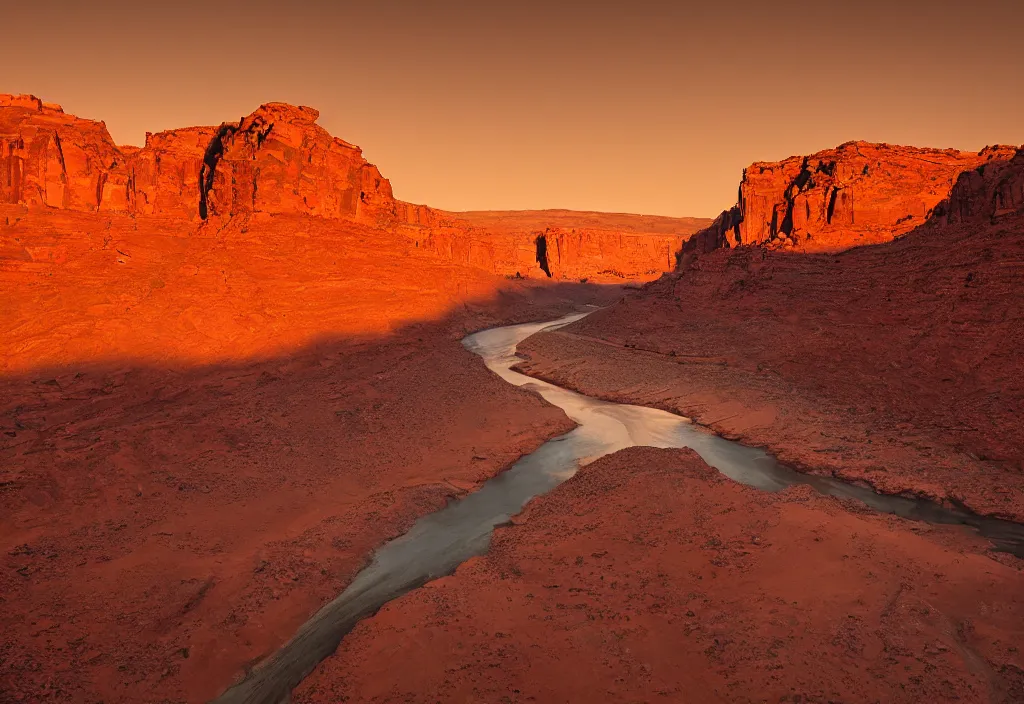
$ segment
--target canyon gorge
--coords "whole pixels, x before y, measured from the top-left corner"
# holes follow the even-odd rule
[[[176,232],[211,233],[233,220],[301,215],[398,232],[424,248],[452,262],[505,275],[632,280],[653,278],[671,267],[682,240],[708,222],[699,218],[647,218],[635,216],[563,212],[549,218],[542,213],[449,213],[396,200],[390,183],[357,147],[331,135],[316,124],[319,113],[311,108],[270,102],[235,123],[147,133],[145,147],[116,147],[103,123],[66,114],[61,107],[30,96],[0,96],[0,150],[2,154],[0,202],[20,206],[27,213],[52,210],[171,221]]]
[[[116,146],[103,122],[74,116],[32,95],[0,95],[0,631],[0,702],[268,701],[475,701],[1024,702],[1024,426],[1018,416],[1024,404],[1024,150],[999,144],[976,152],[856,142],[776,162],[754,162],[740,174],[736,205],[715,218],[546,210],[454,212],[403,201],[360,149],[321,128],[316,109],[271,101],[236,121],[147,134],[143,147]],[[417,522],[501,482],[519,461],[557,451],[582,423],[540,396],[538,384],[510,384],[461,341],[483,330],[558,318],[587,313],[564,327],[540,330],[515,345],[515,371],[599,401],[667,411],[699,437],[731,440],[807,477],[807,483],[758,489],[731,481],[691,445],[631,439],[617,451],[584,452],[521,509],[500,517],[488,547],[366,613],[293,685],[250,689],[294,637],[353,583],[383,545],[416,530]],[[1006,538],[871,509],[854,496],[827,496],[811,488],[818,478],[1002,526]]]

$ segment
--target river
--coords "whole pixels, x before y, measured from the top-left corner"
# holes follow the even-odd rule
[[[1024,526],[1006,521],[988,519],[916,499],[878,494],[867,488],[824,477],[802,474],[780,464],[767,452],[724,439],[680,416],[665,411],[595,399],[516,372],[516,344],[535,333],[568,325],[587,314],[573,313],[555,321],[499,327],[469,335],[462,341],[465,347],[481,357],[489,369],[509,383],[541,395],[548,402],[562,409],[577,425],[576,429],[549,441],[482,486],[479,490],[417,521],[407,533],[383,545],[342,594],[319,610],[279,651],[215,701],[223,703],[276,704],[286,701],[292,689],[321,661],[335,651],[345,634],[360,620],[374,613],[385,603],[433,579],[452,573],[460,563],[487,551],[494,528],[509,521],[531,498],[548,492],[590,462],[627,447],[692,448],[710,465],[731,479],[767,491],[777,491],[795,484],[808,484],[823,494],[859,500],[876,510],[934,523],[969,525],[993,541],[996,547],[1024,557]]]

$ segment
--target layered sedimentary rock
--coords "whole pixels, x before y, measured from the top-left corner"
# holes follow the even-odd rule
[[[559,210],[515,211],[434,212],[440,224],[421,234],[420,245],[454,262],[487,269],[501,274],[562,280],[586,278],[590,280],[614,281],[654,278],[673,267],[676,254],[688,237],[712,222],[705,218],[676,218],[615,213]]]
[[[708,222],[702,219],[556,211],[446,213],[395,199],[389,180],[363,158],[360,148],[333,136],[317,124],[318,110],[271,102],[238,121],[147,134],[144,147],[117,147],[102,122],[77,118],[32,96],[0,96],[0,201],[24,206],[169,218],[195,224],[261,214],[296,214],[367,223],[389,228],[404,228],[415,245],[450,261],[509,276],[564,279],[601,278],[606,280],[649,279],[671,269],[684,239]]]
[[[333,218],[357,218],[367,220],[394,220],[399,214],[390,184],[373,165],[366,162],[359,148],[331,135],[315,123],[320,113],[309,107],[296,107],[282,103],[268,103],[236,124],[226,122],[216,132],[205,151],[199,177],[199,213],[202,218],[217,215],[233,215],[257,212],[274,213],[296,212]]]
[[[1024,150],[1002,147],[984,149],[981,154],[986,158],[985,162],[974,169],[961,174],[951,192],[948,205],[943,208],[944,222],[951,225],[981,221],[995,220],[1019,213],[1024,209]]]
[[[683,248],[683,255],[742,245],[798,248],[804,251],[835,251],[853,246],[888,241],[924,223],[949,194],[960,175],[990,161],[1012,155],[1013,149],[1003,147],[989,148],[979,153],[917,148],[851,141],[836,148],[801,157],[793,157],[777,163],[757,162],[744,170],[737,205],[720,216],[710,227],[694,235]]]
[[[161,215],[189,219],[199,217],[199,178],[206,149],[216,133],[216,127],[195,127],[167,131],[154,134],[147,133],[145,145],[142,149],[121,148],[125,152],[129,152],[129,174],[125,195],[129,212],[145,215]]]
[[[675,255],[686,236],[680,235],[631,234],[604,230],[567,230],[558,228],[537,236],[535,244],[539,252],[542,247],[545,251],[544,259],[552,277],[571,278],[585,277],[590,272],[619,278],[655,276],[671,268]]]
[[[0,96],[0,198],[9,203],[86,211],[105,211],[195,219],[256,213],[293,213],[376,222],[409,222],[422,225],[432,222],[430,209],[395,201],[389,181],[363,158],[360,148],[334,137],[315,123],[319,113],[311,108],[270,102],[236,123],[225,123],[218,127],[196,127],[148,134],[144,148],[116,147],[104,123],[78,118],[32,96],[4,96]]]
[[[536,335],[518,346],[529,373],[582,392],[626,403],[655,405],[690,417],[749,445],[767,447],[785,463],[801,469],[867,483],[884,492],[914,494],[968,506],[972,511],[1024,521],[1024,426],[1018,420],[1024,402],[1024,300],[1019,293],[1024,270],[1024,152],[1001,148],[983,151],[984,164],[960,175],[947,203],[938,204],[927,224],[882,245],[855,248],[840,255],[796,255],[754,247],[724,248],[683,262],[682,268],[619,303],[555,333]]]
[[[42,206],[80,210],[97,210],[103,202],[125,209],[127,201],[122,188],[128,179],[125,157],[112,141],[104,123],[78,118],[64,113],[60,106],[46,103],[33,96],[0,95],[0,202],[23,204],[32,207]]]
[[[680,252],[681,256],[694,252],[699,253],[708,252],[725,247],[733,247],[740,243],[742,236],[740,230],[743,219],[739,205],[732,208],[723,212],[713,221],[711,225],[697,232],[685,242]]]
[[[634,233],[609,230],[548,228],[537,231],[521,231],[498,228],[478,228],[456,220],[443,227],[430,229],[420,242],[423,247],[453,262],[485,269],[499,274],[558,279],[598,279],[607,281],[655,278],[672,267],[677,253],[688,235],[684,234]]]

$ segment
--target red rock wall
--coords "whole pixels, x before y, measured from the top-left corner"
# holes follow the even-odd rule
[[[984,149],[981,154],[986,158],[985,162],[974,169],[961,174],[951,192],[944,218],[948,224],[955,224],[995,220],[1024,211],[1024,147],[1018,150],[1002,147]]]
[[[703,253],[712,251],[716,249],[735,247],[740,243],[740,229],[742,222],[742,214],[740,208],[737,206],[724,212],[716,218],[710,226],[697,232],[684,243],[680,255],[684,256],[691,253]]]
[[[32,96],[0,95],[0,201],[28,206],[108,211],[191,219],[258,213],[295,213],[380,223],[401,222],[432,224],[436,219],[429,208],[403,203],[394,199],[390,182],[362,157],[360,148],[333,137],[315,123],[319,114],[315,109],[270,102],[238,122],[214,127],[195,127],[148,134],[144,148],[116,147],[103,123],[74,117]]]
[[[453,262],[504,274],[561,279],[602,278],[606,280],[649,279],[673,268],[676,254],[693,227],[676,234],[633,231],[645,221],[632,222],[633,230],[563,227],[523,227],[503,222],[480,225],[430,208],[395,200],[389,180],[363,158],[360,148],[334,137],[315,123],[320,113],[311,108],[269,102],[240,121],[147,134],[145,147],[116,147],[103,123],[72,116],[31,96],[0,96],[0,201],[28,206],[164,217],[193,222],[259,214],[295,214],[353,220],[388,227],[409,224],[417,244]],[[543,268],[538,257],[538,237],[547,253]],[[586,215],[558,212],[562,219]],[[516,215],[505,213],[505,220],[516,221]],[[544,213],[531,215],[544,221]]]
[[[146,135],[145,147],[137,150],[129,157],[129,179],[125,185],[125,197],[130,212],[145,215],[161,215],[186,219],[198,218],[200,196],[199,177],[207,147],[216,133],[216,127],[194,127]],[[114,197],[108,203],[117,211],[118,198]]]
[[[833,251],[860,245],[888,241],[924,223],[947,197],[960,175],[993,158],[991,153],[1006,154],[1006,148],[995,148],[978,154],[953,150],[926,149],[859,142],[852,142],[805,157],[792,157],[778,163],[758,162],[744,170],[737,207],[723,213],[712,226],[696,234],[684,247],[684,254],[740,245],[776,247],[796,247],[804,251]]]
[[[44,103],[36,97],[0,95],[0,201],[27,205],[82,210],[96,210],[108,189],[108,185],[125,181],[125,165],[123,156],[111,139],[103,123],[79,118],[65,114],[59,106]]]
[[[575,230],[553,229],[544,235],[546,241],[547,257],[552,277],[572,279],[582,278],[594,273],[623,278],[652,278],[672,269],[675,257],[686,237],[682,235],[633,234],[598,230]]]
[[[590,279],[604,281],[651,279],[673,268],[678,251],[688,236],[653,233],[626,233],[608,230],[551,228],[537,231],[509,231],[498,228],[476,228],[452,219],[446,226],[431,228],[423,234],[417,245],[453,262],[507,275],[564,280]],[[542,268],[538,256],[538,238],[543,238],[547,272]]]
[[[206,150],[200,175],[200,216],[229,216],[256,212],[275,213],[296,212],[333,218],[355,218],[362,202],[380,207],[393,199],[389,183],[374,169],[364,177],[363,169],[368,166],[358,147],[332,137],[315,123],[319,113],[311,108],[272,103],[263,106],[237,124],[226,123],[221,126]]]

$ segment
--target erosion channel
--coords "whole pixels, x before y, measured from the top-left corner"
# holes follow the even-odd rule
[[[385,603],[433,579],[452,573],[459,564],[486,551],[494,528],[518,513],[531,498],[547,492],[573,475],[579,467],[627,447],[692,448],[711,466],[735,481],[768,491],[777,491],[795,484],[807,484],[823,494],[859,500],[876,510],[934,523],[970,525],[987,537],[999,548],[1024,557],[1024,526],[972,514],[907,497],[880,495],[869,489],[828,478],[799,473],[780,464],[765,451],[726,440],[677,415],[657,409],[615,403],[592,398],[516,372],[516,344],[538,331],[563,327],[585,316],[586,312],[567,315],[555,321],[499,327],[469,335],[462,341],[466,348],[482,357],[488,368],[509,383],[539,394],[548,402],[562,409],[579,427],[548,442],[482,486],[480,490],[420,519],[407,533],[382,546],[344,592],[317,612],[278,652],[218,698],[218,702],[279,704],[315,666],[335,651],[345,634],[360,620],[374,613]]]

